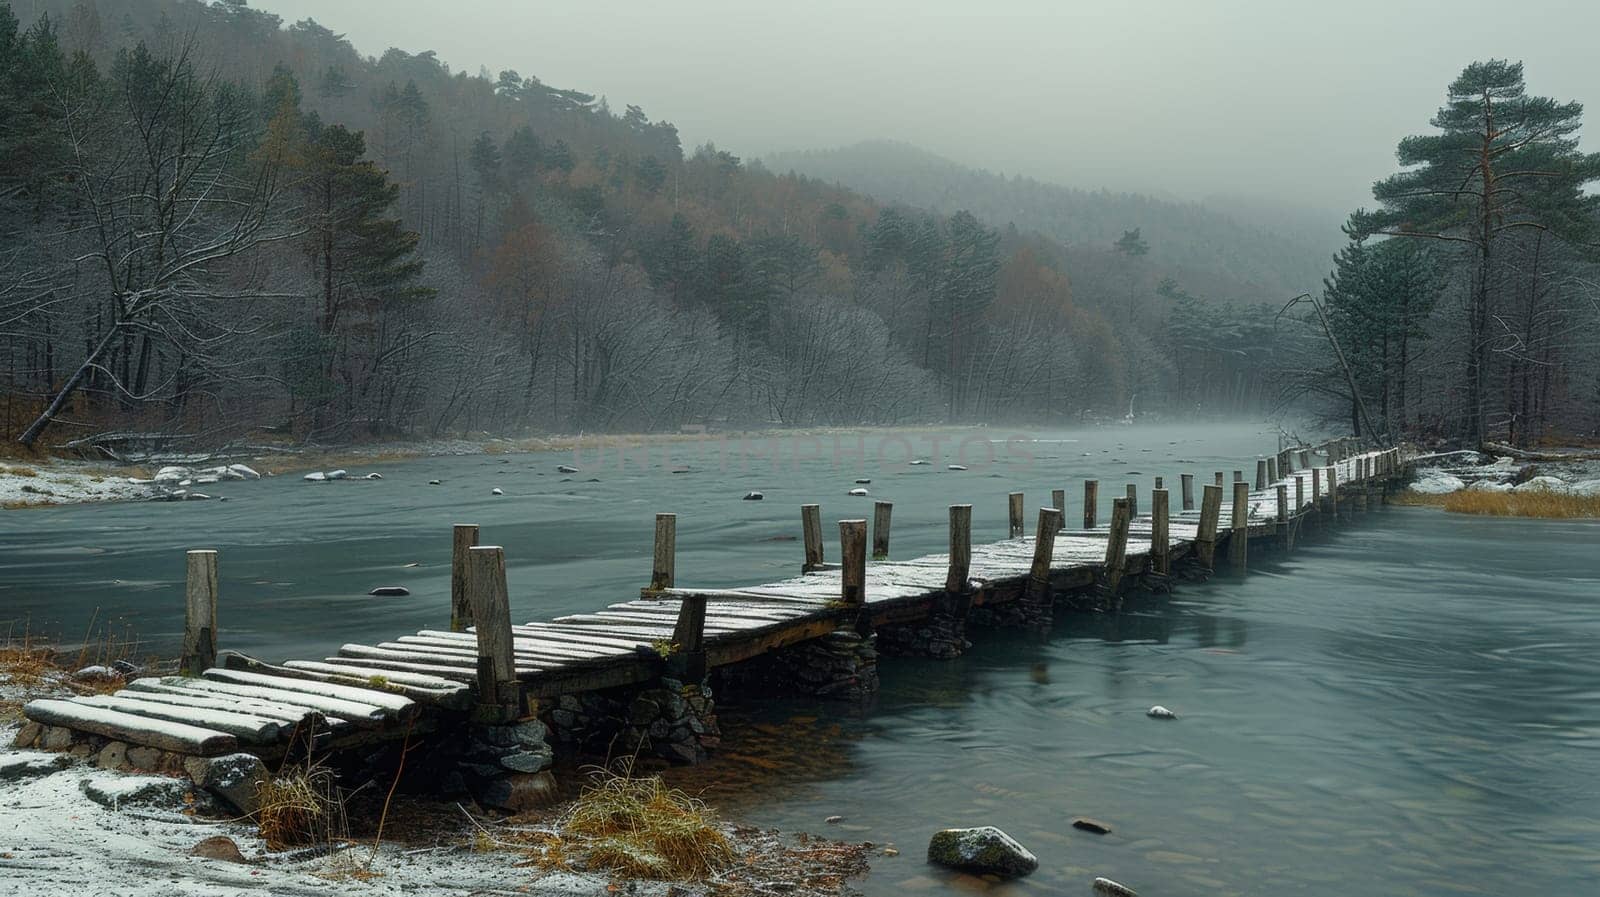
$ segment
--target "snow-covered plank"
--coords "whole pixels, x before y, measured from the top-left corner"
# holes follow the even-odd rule
[[[415,714],[417,704],[408,698],[382,690],[288,678],[217,668],[205,670],[203,677],[210,680],[253,686],[272,688],[283,691],[303,693],[322,697],[374,705],[382,708],[396,716]]]
[[[274,744],[283,738],[293,727],[278,720],[252,715],[242,711],[183,706],[140,699],[138,691],[126,694],[85,696],[75,699],[74,703],[107,709],[138,716],[183,723],[232,735],[243,741],[258,744]]]
[[[210,756],[231,752],[237,749],[238,741],[235,736],[216,730],[183,723],[141,716],[69,700],[39,699],[27,703],[23,708],[24,716],[35,722],[103,736],[108,738],[185,754]]]

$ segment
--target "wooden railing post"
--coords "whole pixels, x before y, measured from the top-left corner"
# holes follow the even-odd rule
[[[218,564],[216,550],[191,550],[186,553],[186,610],[184,635],[179,667],[182,676],[197,676],[216,665],[217,639]]]
[[[1159,476],[1155,476],[1153,483],[1153,489],[1165,489],[1163,477]]]
[[[971,552],[971,505],[949,505],[949,559],[946,584],[946,593],[959,594],[967,591]]]
[[[1093,530],[1097,525],[1097,494],[1098,480],[1085,480],[1084,491],[1084,500],[1083,517],[1084,529]]]
[[[1194,475],[1189,473],[1180,474],[1181,506],[1181,511],[1194,511]]]
[[[1244,475],[1242,470],[1233,470],[1233,482],[1238,483],[1245,482]]]
[[[1305,493],[1305,478],[1301,476],[1294,476],[1294,515],[1298,516],[1302,514],[1306,508]]]
[[[1118,591],[1126,568],[1126,548],[1131,515],[1127,498],[1117,498],[1112,500],[1112,512],[1104,566],[1104,572],[1110,594],[1115,595]]]
[[[1225,475],[1223,471],[1217,471],[1214,475],[1214,484],[1220,487],[1225,484]]]
[[[1310,459],[1310,451],[1302,449],[1297,451],[1297,459],[1293,465],[1295,469],[1304,469],[1311,466]]]
[[[1054,508],[1041,508],[1038,514],[1035,537],[1035,547],[1026,594],[1027,601],[1037,607],[1048,607],[1052,599],[1050,589],[1050,571],[1053,558],[1053,547],[1057,532],[1061,529],[1062,511]]]
[[[467,585],[476,634],[478,697],[481,715],[485,721],[502,721],[520,716],[521,696],[514,661],[514,646],[503,548],[499,546],[473,546],[469,551]]]
[[[1276,457],[1269,457],[1267,460],[1267,482],[1276,482],[1279,478],[1279,465]]]
[[[688,683],[700,683],[706,678],[707,668],[704,638],[707,598],[706,594],[690,594],[682,597],[672,636],[673,652],[671,665],[676,678]]]
[[[840,520],[839,527],[841,546],[841,602],[848,606],[860,607],[866,602],[864,589],[866,557],[867,523],[866,519]]]
[[[873,535],[873,559],[878,560],[886,559],[889,555],[892,502],[880,500],[874,502]]]
[[[1152,545],[1150,555],[1155,572],[1165,575],[1170,573],[1169,504],[1169,492],[1163,488],[1157,488],[1151,492],[1152,526]]]
[[[669,589],[675,587],[675,533],[676,515],[672,513],[657,513],[655,519],[655,526],[652,573],[650,586],[651,590]]]
[[[1266,458],[1261,458],[1257,460],[1256,470],[1255,489],[1258,491],[1264,491],[1268,485],[1268,466]]]
[[[805,504],[801,506],[804,550],[803,572],[809,572],[821,569],[824,563],[823,540],[820,521],[820,506],[816,504]]]
[[[1330,518],[1336,520],[1339,508],[1338,499],[1338,487],[1337,468],[1330,465],[1327,469],[1327,489],[1330,506]]]
[[[1066,494],[1065,490],[1057,489],[1059,490],[1052,490],[1052,506],[1062,512],[1062,529],[1065,529]]]
[[[1008,494],[1008,537],[1014,539],[1021,538],[1025,535],[1024,514],[1024,494],[1020,492],[1013,492]]]
[[[1288,503],[1288,490],[1287,483],[1276,483],[1275,491],[1277,514],[1277,534],[1280,541],[1286,549],[1290,547],[1290,519]]]
[[[1324,503],[1322,500],[1322,476],[1323,468],[1319,467],[1311,467],[1312,491],[1312,507],[1316,510],[1322,510]]]
[[[1130,519],[1138,516],[1138,510],[1137,489],[1136,484],[1130,483],[1126,485],[1126,496],[1129,508]]]
[[[1249,484],[1242,482],[1233,483],[1233,499],[1231,509],[1231,526],[1229,546],[1229,560],[1239,573],[1246,569],[1248,546],[1248,513],[1250,505],[1250,491]]]
[[[451,632],[466,632],[473,624],[472,610],[467,591],[468,563],[468,550],[478,544],[479,528],[477,524],[454,524],[452,530],[451,594]]]
[[[1214,567],[1215,549],[1223,487],[1219,484],[1208,484],[1203,487],[1201,509],[1196,538],[1196,554],[1199,561],[1208,568]]]

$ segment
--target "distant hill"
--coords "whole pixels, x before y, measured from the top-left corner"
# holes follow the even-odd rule
[[[1137,227],[1150,246],[1149,262],[1183,281],[1186,286],[1225,301],[1268,301],[1285,298],[1318,286],[1340,241],[1336,227],[1329,226],[1326,241],[1318,241],[1303,214],[1292,229],[1282,226],[1291,212],[1247,218],[1222,213],[1205,205],[1165,200],[1139,194],[1081,190],[969,167],[900,141],[870,141],[835,149],[777,153],[761,159],[774,172],[792,171],[858,189],[881,201],[903,203],[945,213],[965,209],[992,225],[1036,231],[1079,249],[1108,249],[1126,231]]]

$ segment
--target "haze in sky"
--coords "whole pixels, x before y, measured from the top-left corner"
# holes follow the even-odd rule
[[[1357,205],[1371,205],[1370,183],[1395,169],[1394,148],[1401,136],[1424,131],[1449,82],[1472,60],[1497,57],[1524,61],[1530,92],[1583,103],[1600,116],[1600,1],[1528,0],[1511,6],[1479,0],[1342,0],[1336,3],[1289,0],[1167,0],[1133,3],[1074,0],[864,0],[624,2],[620,0],[337,0],[253,0],[291,22],[308,16],[347,36],[362,53],[435,50],[454,70],[515,69],[552,85],[605,95],[615,110],[629,103],[678,126],[686,149],[708,140],[745,157],[781,150],[824,148],[876,137],[904,140],[972,165],[1081,187],[1163,193],[1193,200],[1224,193],[1342,216]]]

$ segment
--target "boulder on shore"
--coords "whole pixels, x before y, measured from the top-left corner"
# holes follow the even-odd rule
[[[1517,493],[1532,492],[1568,493],[1568,486],[1566,482],[1556,477],[1550,476],[1536,476],[1513,488]]]
[[[1001,830],[991,825],[973,828],[947,829],[935,833],[929,844],[927,861],[950,868],[981,874],[995,874],[1005,878],[1021,877],[1035,871],[1038,866],[1037,857]]]

